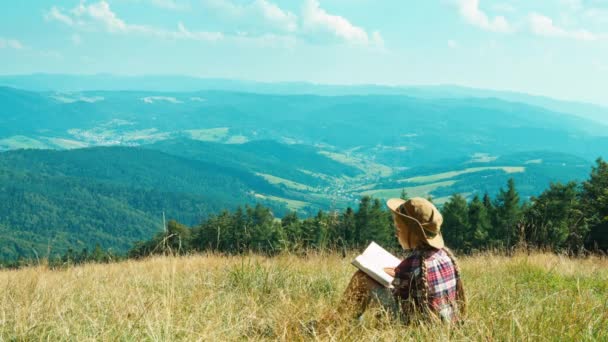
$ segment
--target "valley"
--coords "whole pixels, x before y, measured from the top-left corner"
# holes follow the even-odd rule
[[[260,202],[271,207],[278,218],[293,210],[301,217],[314,216],[320,210],[340,210],[356,206],[362,195],[383,199],[402,195],[428,197],[441,207],[456,192],[468,199],[488,193],[492,198],[513,177],[524,201],[541,192],[551,183],[585,179],[594,160],[608,150],[608,131],[596,122],[524,103],[514,103],[492,98],[428,98],[390,94],[327,96],[292,94],[261,94],[212,90],[192,92],[116,91],[42,92],[0,87],[0,185],[5,201],[0,210],[0,225],[6,242],[3,254],[16,256],[29,238],[39,251],[50,241],[59,240],[58,246],[93,247],[93,241],[122,251],[132,242],[149,237],[158,231],[161,214],[192,226],[214,213]],[[116,235],[121,222],[129,223]]]

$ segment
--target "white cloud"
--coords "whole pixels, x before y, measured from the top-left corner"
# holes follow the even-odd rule
[[[223,15],[228,17],[233,20],[239,20],[241,25],[260,27],[269,27],[276,30],[288,32],[295,32],[298,28],[297,16],[291,12],[280,8],[277,5],[266,0],[257,0],[245,5],[234,4],[231,0],[204,0],[203,3],[208,7]]]
[[[516,7],[508,3],[497,3],[492,5],[492,9],[496,11],[501,12],[512,13],[517,11]]]
[[[102,0],[92,3],[80,2],[75,8],[68,10],[53,6],[44,16],[47,21],[53,21],[61,23],[77,30],[71,37],[71,41],[77,45],[82,41],[78,31],[103,31],[113,34],[132,34],[161,39],[176,40],[208,41],[229,40],[236,43],[250,44],[272,47],[292,47],[301,39],[319,39],[318,34],[322,35],[321,40],[329,37],[353,44],[384,48],[384,40],[379,31],[369,32],[352,24],[341,16],[330,14],[320,7],[318,0],[305,0],[304,4],[302,18],[289,11],[283,9],[268,0],[255,0],[245,5],[236,4],[229,0],[202,0],[205,5],[220,15],[228,16],[230,20],[239,20],[242,26],[234,25],[236,34],[225,34],[221,32],[195,31],[188,29],[184,23],[178,21],[176,29],[169,29],[127,22],[113,11],[107,0]],[[161,0],[155,5],[179,4],[173,0],[167,2]]]
[[[312,31],[318,31],[331,34],[336,37],[342,40],[350,43],[363,45],[374,44],[380,45],[384,42],[379,32],[375,32],[370,36],[363,28],[356,26],[349,22],[346,18],[336,15],[329,14],[325,10],[321,8],[318,0],[305,0],[303,8],[302,19],[305,29]]]
[[[178,11],[181,10],[185,10],[189,8],[188,4],[183,4],[179,3],[174,0],[151,0],[152,4],[158,7],[165,9]]]
[[[24,49],[24,47],[22,43],[18,40],[12,39],[7,39],[0,37],[0,49],[7,48],[18,50]]]
[[[543,36],[566,38],[589,41],[597,40],[598,38],[595,34],[586,30],[567,30],[555,25],[552,19],[543,15],[535,13],[531,13],[529,16],[529,22],[531,30],[535,34]]]
[[[231,37],[233,41],[239,44],[250,45],[254,45],[258,47],[286,48],[291,49],[297,44],[298,40],[296,36],[292,35],[288,35],[276,34],[268,33],[260,35],[251,35],[245,32],[241,32],[235,36]]]
[[[447,44],[449,48],[457,48],[458,46],[458,45],[457,41],[453,40],[448,40]]]
[[[501,16],[495,16],[494,18],[490,18],[486,13],[479,8],[479,0],[458,0],[459,10],[462,17],[469,23],[482,29],[489,31],[506,33],[514,31],[513,29],[505,17]]]
[[[48,20],[54,20],[79,29],[85,29],[89,30],[102,29],[113,34],[137,34],[165,39],[183,39],[203,41],[215,41],[223,38],[223,34],[219,32],[194,32],[189,30],[181,23],[178,24],[177,30],[170,30],[144,25],[129,24],[119,17],[111,10],[110,5],[104,0],[88,5],[82,1],[78,6],[67,12],[62,11],[54,7],[44,16]]]
[[[559,0],[559,5],[562,6],[566,7],[570,10],[580,10],[583,8],[583,4],[582,0]]]
[[[213,41],[222,39],[224,37],[222,33],[218,32],[195,31],[195,32],[189,30],[185,27],[183,23],[179,22],[178,25],[178,32],[169,32],[169,36],[171,36],[176,39],[182,39],[202,41]]]
[[[269,2],[265,0],[256,0],[253,4],[261,13],[265,19],[282,27],[287,31],[292,32],[297,29],[297,20],[296,16],[292,13],[288,11],[284,11],[276,5]]]
[[[63,23],[69,26],[73,26],[74,22],[71,17],[62,13],[57,7],[53,6],[50,11],[45,14],[44,16],[45,20],[50,21],[58,21]]]
[[[87,6],[82,2],[75,8],[71,11],[77,18],[87,18],[102,25],[110,32],[144,31],[147,29],[145,27],[137,25],[128,25],[122,20],[110,9],[110,5],[105,1],[101,1]]]

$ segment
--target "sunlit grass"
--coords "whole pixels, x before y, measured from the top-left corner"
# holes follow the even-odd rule
[[[189,134],[190,138],[195,140],[216,142],[221,140],[227,136],[230,128],[224,127],[217,128],[197,129],[188,130],[184,131]]]
[[[404,179],[399,180],[398,182],[418,183],[424,183],[437,182],[443,180],[450,179],[460,175],[485,171],[492,170],[500,170],[508,174],[515,173],[521,173],[525,172],[525,167],[515,166],[494,166],[490,167],[479,167],[469,168],[462,170],[453,171],[441,173],[430,175],[420,176]]]
[[[469,300],[469,315],[461,328],[433,327],[422,325],[406,326],[367,314],[362,322],[343,322],[313,337],[301,328],[302,324],[317,318],[336,305],[354,269],[349,263],[351,256],[345,258],[333,254],[302,257],[287,255],[270,258],[260,256],[228,257],[218,256],[156,257],[141,261],[129,261],[106,265],[89,265],[61,270],[50,270],[45,266],[0,272],[0,340],[276,340],[320,339],[325,340],[550,340],[608,340],[608,260],[596,258],[572,259],[546,254],[521,255],[511,258],[490,255],[463,258],[461,262]]]
[[[254,196],[257,198],[263,199],[267,199],[272,200],[277,202],[281,202],[285,203],[290,210],[292,210],[296,211],[301,209],[309,205],[311,205],[307,202],[289,199],[286,198],[269,195],[255,194]]]
[[[312,191],[314,190],[310,187],[304,184],[293,181],[283,178],[278,177],[273,175],[261,173],[257,173],[255,174],[263,178],[267,181],[272,184],[280,184],[284,185],[289,188],[302,191]]]
[[[415,186],[404,187],[387,189],[377,189],[369,190],[359,193],[363,196],[367,195],[372,196],[379,198],[392,198],[399,197],[404,189],[410,196],[427,197],[431,192],[439,188],[444,187],[448,187],[454,185],[458,181],[442,181],[444,182],[439,182]]]

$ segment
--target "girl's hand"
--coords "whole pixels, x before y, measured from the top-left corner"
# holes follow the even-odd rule
[[[393,277],[395,277],[395,268],[393,267],[386,267],[388,268],[384,268],[384,272]]]

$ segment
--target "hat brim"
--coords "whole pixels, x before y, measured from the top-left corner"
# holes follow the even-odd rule
[[[428,237],[424,229],[419,221],[413,217],[404,214],[399,211],[399,207],[405,203],[406,201],[402,199],[395,198],[389,199],[386,203],[387,207],[398,217],[404,221],[408,227],[414,227],[420,231],[428,244],[432,247],[439,249],[444,248],[445,244],[441,232],[433,237]]]

